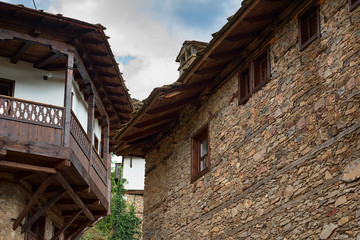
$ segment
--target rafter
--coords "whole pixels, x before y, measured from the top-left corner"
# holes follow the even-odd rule
[[[230,41],[234,42],[244,40],[250,39],[258,36],[260,32],[256,31],[253,32],[243,33],[230,36],[229,36],[224,39]]]
[[[168,110],[178,108],[186,104],[191,102],[192,99],[190,98],[186,98],[188,99],[183,99],[179,101],[175,102],[171,104],[168,104],[164,106],[155,108],[150,110],[145,113],[153,115],[155,114],[159,114],[157,113],[168,111]]]
[[[242,47],[241,49],[237,49],[223,52],[210,55],[209,58],[212,59],[217,60],[222,59],[228,57],[235,57],[240,55],[243,50]],[[227,66],[221,66],[221,70],[225,68]],[[209,68],[209,70],[213,69],[214,68]],[[206,70],[201,70],[201,72],[205,71]],[[195,72],[198,73],[198,71]]]
[[[172,112],[168,114],[155,118],[142,122],[138,123],[139,124],[134,125],[134,127],[139,128],[148,127],[156,124],[160,122],[165,122],[171,120],[172,120],[177,117],[179,110]]]
[[[219,66],[209,67],[199,70],[196,71],[195,74],[201,74],[216,73],[220,72],[226,68],[226,65],[221,65]]]
[[[34,68],[41,68],[46,65],[50,63],[56,59],[57,58],[61,56],[59,53],[50,52],[52,53],[49,54],[45,57],[36,63],[34,64]]]
[[[13,230],[17,230],[16,229],[27,214],[28,214],[35,204],[40,197],[50,184],[54,178],[54,175],[49,175],[41,184],[34,194],[31,196],[25,207],[14,222],[13,225]]]
[[[30,47],[32,44],[29,42],[25,42],[15,55],[12,57],[11,58],[11,63],[16,64],[18,61],[25,53]]]
[[[253,23],[265,21],[271,20],[276,18],[279,14],[280,13],[271,13],[267,14],[259,15],[256,16],[244,18],[243,21],[251,23]]]

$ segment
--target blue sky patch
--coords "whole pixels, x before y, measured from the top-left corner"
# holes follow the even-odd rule
[[[117,61],[125,65],[129,62],[129,61],[137,59],[136,58],[136,57],[129,55],[125,56],[121,56],[116,58]]]

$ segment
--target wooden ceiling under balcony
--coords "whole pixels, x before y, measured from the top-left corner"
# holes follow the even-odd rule
[[[0,28],[37,37],[45,38],[57,42],[67,43],[75,47],[87,70],[98,92],[102,102],[110,118],[110,139],[114,136],[115,132],[120,128],[131,118],[133,109],[129,95],[117,63],[111,50],[104,31],[105,28],[100,25],[95,25],[58,15],[51,14],[40,11],[5,3],[0,3]],[[1,30],[0,33],[0,56],[9,58],[11,62],[15,64],[19,61],[31,62],[35,68],[51,71],[64,71],[66,63],[66,56],[47,45],[39,44],[21,39],[3,40]],[[86,98],[88,97],[89,90],[82,79],[78,69],[74,68],[74,76]],[[95,115],[101,120],[98,110]],[[114,141],[109,144],[113,145]]]
[[[213,38],[204,50],[200,51],[194,61],[175,83],[155,89],[145,101],[143,106],[129,123],[124,128],[119,131],[115,137],[118,142],[115,153],[119,155],[132,155],[144,157],[149,150],[175,125],[178,119],[181,108],[190,103],[199,106],[204,97],[208,95],[220,84],[251,58],[260,46],[266,46],[274,39],[276,30],[288,22],[308,1],[266,0],[244,0],[242,6],[228,21],[219,32],[213,34]]]

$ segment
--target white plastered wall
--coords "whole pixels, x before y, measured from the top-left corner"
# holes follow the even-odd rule
[[[32,64],[26,62],[20,61],[16,64],[11,64],[9,58],[0,57],[0,78],[3,78],[15,81],[14,97],[21,99],[53,105],[58,106],[64,106],[65,73],[64,71],[60,71],[52,72],[52,77],[47,80],[43,80],[43,76],[47,74],[47,71],[34,68]]]
[[[124,159],[123,170],[123,178],[124,178],[129,182],[125,184],[125,189],[130,190],[144,190],[145,167],[145,159],[136,157],[125,157]],[[132,167],[130,167],[131,158],[132,158]]]

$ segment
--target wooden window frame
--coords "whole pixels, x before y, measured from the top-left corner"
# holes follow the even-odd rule
[[[320,38],[320,9],[318,5],[310,5],[310,6],[301,11],[298,16],[298,32],[299,38],[298,36],[300,51],[301,51],[305,49],[308,46],[314,41],[319,38]],[[315,15],[316,21],[316,31],[312,36],[310,31],[311,29],[311,25],[310,21]],[[307,37],[306,35],[305,37],[303,32],[307,32]]]
[[[269,82],[271,74],[270,63],[270,51],[268,47],[252,64],[253,66],[253,75],[252,82],[253,80],[252,87],[253,85],[252,92],[252,93],[256,92],[258,90],[268,82]],[[266,68],[266,72],[264,74],[263,67],[263,63],[265,63]],[[257,79],[259,83],[256,83]]]
[[[349,0],[349,10],[352,11],[358,6],[360,5],[360,0]]]
[[[25,232],[24,237],[25,240],[32,239],[35,237],[36,239],[40,240],[44,240],[45,238],[45,228],[46,220],[44,216],[41,216],[36,222],[31,225],[29,229]],[[27,219],[29,219],[34,215],[31,213],[29,213],[27,217]],[[33,229],[31,228],[35,228],[35,232],[31,230]]]
[[[99,141],[95,133],[94,134],[94,144],[93,144],[96,151],[99,152]]]
[[[192,150],[191,171],[191,182],[195,181],[208,172],[210,168],[210,148],[209,133],[209,129],[207,124],[206,126],[200,129],[192,138]],[[204,156],[200,156],[200,152],[201,144],[206,138],[207,144],[207,152]],[[201,160],[205,158],[205,168],[202,170],[200,170]]]
[[[270,47],[266,47],[260,54],[256,56],[255,60],[252,60],[245,68],[238,72],[238,104],[241,105],[246,103],[253,93],[254,93],[263,87],[266,83],[270,81],[271,77],[270,51]],[[263,63],[265,63],[266,69],[265,73],[263,70]]]
[[[16,81],[7,79],[1,78],[0,79],[0,87],[1,85],[6,86],[4,85],[9,86],[10,86],[10,90],[6,96],[14,97],[15,82]]]
[[[246,103],[249,98],[250,98],[251,94],[252,91],[250,90],[252,89],[251,82],[251,65],[253,64],[250,64],[247,68],[240,73],[239,72],[238,81],[238,101],[239,105]]]

